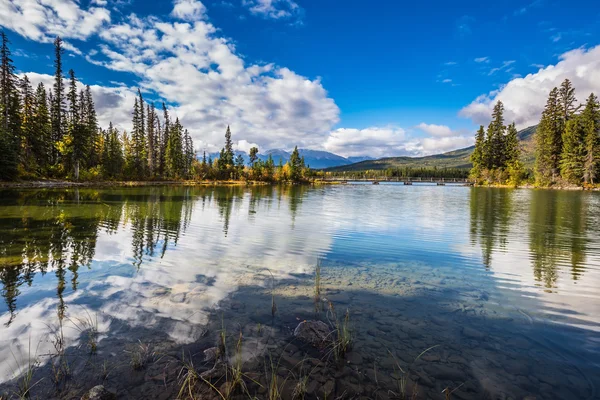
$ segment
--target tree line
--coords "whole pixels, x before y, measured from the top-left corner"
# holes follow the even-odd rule
[[[63,54],[63,40],[58,36],[54,42],[54,83],[49,89],[42,82],[34,89],[27,75],[20,77],[16,74],[6,33],[0,31],[0,180],[34,179],[41,178],[92,180],[228,179],[250,179],[268,181],[304,181],[310,177],[310,171],[296,148],[286,165],[275,165],[272,159],[263,162],[257,159],[258,149],[253,147],[250,165],[245,165],[242,156],[235,157],[229,126],[225,135],[225,145],[218,158],[198,160],[190,133],[183,126],[178,118],[172,118],[165,103],[158,110],[153,102],[146,101],[139,89],[133,107],[131,132],[120,130],[111,123],[105,130],[99,124],[90,85],[79,89],[75,72],[71,68],[64,77]]]
[[[559,88],[555,87],[550,92],[534,136],[535,148],[535,162],[531,178],[537,186],[566,185],[588,186],[595,185],[600,178],[600,104],[596,95],[591,93],[584,104],[579,104],[575,96],[575,89],[569,79],[565,79]],[[492,183],[503,183],[518,184],[528,176],[521,161],[517,133],[513,123],[506,128],[503,121],[503,105],[499,101],[495,106],[487,131],[481,126],[476,135],[475,149],[471,157],[473,165],[471,176],[477,180]]]

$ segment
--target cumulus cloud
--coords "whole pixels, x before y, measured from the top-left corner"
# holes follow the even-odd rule
[[[440,137],[446,137],[454,135],[452,131],[448,126],[432,124],[421,123],[416,127],[421,130],[433,136]]]
[[[174,17],[184,20],[193,21],[202,18],[206,10],[206,8],[200,1],[196,0],[176,0],[171,15]]]
[[[550,65],[522,78],[516,78],[512,80],[498,90],[479,96],[471,103],[462,109],[459,114],[472,119],[476,124],[485,124],[489,122],[493,106],[499,100],[504,103],[506,120],[517,124],[518,128],[524,128],[538,123],[549,93],[552,88],[559,86],[564,79],[569,78],[575,87],[577,96],[580,101],[584,101],[590,93],[600,94],[600,45],[589,49],[576,49],[562,54],[555,65]]]
[[[230,124],[235,140],[244,139],[239,149],[258,144],[263,149],[276,147],[287,148],[294,145],[305,147],[320,147],[330,131],[339,120],[339,109],[323,87],[319,79],[308,79],[286,68],[270,64],[263,65],[247,64],[237,52],[231,42],[217,35],[217,29],[201,15],[204,9],[200,2],[189,0],[177,0],[170,15],[178,17],[179,21],[167,21],[154,16],[142,17],[132,14],[107,24],[94,36],[99,40],[97,46],[87,51],[86,60],[109,69],[134,74],[147,100],[168,102],[173,117],[179,117],[194,139],[198,150],[205,148],[213,150],[222,146],[226,126]],[[115,83],[111,86],[92,85],[100,122],[104,127],[111,121],[122,128],[131,129],[131,109],[137,88]],[[37,74],[40,81],[51,77]],[[46,40],[39,36],[31,36],[40,41]],[[36,74],[29,73],[32,80]]]
[[[288,18],[297,15],[302,11],[300,7],[294,0],[244,0],[243,3],[249,9],[252,14],[261,16],[265,18],[271,18],[275,19]]]
[[[374,127],[364,129],[342,128],[337,129],[331,132],[324,145],[326,150],[346,157],[357,156],[370,155],[374,157],[380,157],[392,155],[407,155],[413,152],[411,145],[407,141],[407,135],[404,129],[396,127]]]
[[[78,2],[71,0],[0,0],[0,25],[16,32],[26,38],[41,42],[51,42],[57,36],[64,38],[85,39],[95,33],[106,23],[110,22],[111,18],[110,11],[102,6],[96,6],[103,3],[91,3],[87,9],[82,9]]]

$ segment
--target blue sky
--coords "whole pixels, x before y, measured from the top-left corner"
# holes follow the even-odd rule
[[[600,95],[600,7],[592,1],[571,2],[550,0],[486,2],[399,2],[395,1],[211,0],[183,0],[152,2],[136,0],[0,0],[0,24],[9,32],[17,68],[36,82],[52,83],[52,39],[59,34],[67,41],[66,69],[73,67],[82,83],[92,85],[102,124],[112,121],[123,129],[129,129],[134,92],[140,87],[148,101],[166,101],[194,137],[198,150],[220,148],[225,127],[231,124],[237,146],[244,150],[255,143],[263,149],[298,145],[353,156],[424,155],[469,146],[478,123],[486,123],[492,103],[499,99],[506,103],[507,117],[523,128],[536,122],[548,91],[566,77],[573,80],[582,100],[593,90]]]

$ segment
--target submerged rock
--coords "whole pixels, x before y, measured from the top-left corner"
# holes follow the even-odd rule
[[[220,378],[224,376],[227,372],[227,363],[226,363],[222,361],[218,361],[213,368],[200,374],[202,378],[207,380]]]
[[[219,353],[219,351],[217,347],[213,347],[205,350],[204,351],[204,361],[207,362],[215,361],[218,357]]]
[[[300,340],[313,346],[318,348],[322,348],[332,342],[332,333],[330,330],[328,325],[321,321],[302,321],[296,328],[293,335]]]
[[[116,395],[108,390],[102,385],[98,385],[89,390],[82,398],[82,400],[111,400],[116,399]]]

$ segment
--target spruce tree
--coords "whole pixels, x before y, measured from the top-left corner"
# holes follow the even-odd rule
[[[506,158],[504,152],[505,148],[504,139],[506,128],[504,124],[504,115],[503,117],[504,108],[503,103],[499,100],[494,107],[492,115],[492,120],[488,128],[487,138],[488,142],[488,158],[489,168],[495,169],[496,168],[504,168],[506,165]]]
[[[64,86],[62,63],[62,56],[64,52],[62,45],[62,39],[58,37],[54,40],[55,52],[55,57],[54,64],[55,70],[51,110],[52,130],[52,141],[54,145],[62,140],[66,132],[66,114]],[[52,162],[54,163],[58,162],[59,154],[57,149],[53,146],[52,155]]]
[[[83,122],[89,142],[88,145],[88,153],[87,158],[89,167],[94,167],[100,165],[100,158],[102,151],[103,135],[100,134],[97,118],[97,114],[95,110],[95,106],[90,86],[86,85],[84,93],[84,102],[82,109],[85,116]]]
[[[23,169],[32,172],[37,169],[37,164],[34,155],[34,147],[36,147],[37,135],[34,118],[34,96],[33,89],[27,75],[24,75],[20,82],[21,100],[21,117],[22,127],[21,131],[22,137],[21,141],[22,145],[22,159],[21,161]]]
[[[17,178],[18,172],[18,164],[20,156],[21,124],[19,112],[20,107],[17,80],[9,46],[9,40],[5,33],[1,31],[0,36],[1,41],[0,48],[0,180],[12,180]]]
[[[535,172],[536,183],[543,186],[551,184],[558,176],[559,172],[559,166],[560,156],[562,149],[563,115],[561,108],[558,89],[554,88],[550,93],[538,127],[535,134],[536,153]]]
[[[561,114],[563,121],[563,127],[567,126],[566,125],[567,121],[571,119],[579,108],[576,105],[577,100],[575,96],[575,89],[569,79],[565,79],[562,83],[559,90],[559,98]]]
[[[231,134],[230,127],[228,126],[226,131],[225,138],[225,148],[224,158],[223,162],[229,167],[229,166],[233,166],[234,162],[234,158],[233,143],[231,138]]]
[[[148,172],[150,177],[154,177],[155,169],[155,122],[154,124],[155,112],[154,105],[152,105],[152,109],[148,103],[146,110],[147,122],[146,121],[147,138],[147,142]]]
[[[160,143],[159,169],[159,175],[164,176],[166,169],[166,159],[167,147],[169,140],[170,130],[171,128],[170,119],[167,108],[164,102],[162,103],[163,115],[163,125],[161,138]]]
[[[51,126],[50,115],[48,107],[48,102],[45,86],[41,82],[37,87],[34,98],[33,129],[35,133],[32,143],[32,153],[37,163],[40,175],[46,175],[50,164],[51,155],[53,144],[51,138]]]
[[[478,177],[482,170],[488,168],[485,164],[485,143],[486,145],[484,125],[480,125],[475,138],[475,147],[473,152],[470,157],[470,159],[473,165],[471,172],[474,177]]]
[[[562,178],[572,184],[578,185],[582,183],[584,173],[585,151],[585,146],[584,142],[585,136],[585,129],[580,116],[572,116],[567,122],[565,131],[563,135],[563,149],[561,155],[560,169]]]
[[[584,109],[581,115],[584,132],[584,137],[585,157],[583,169],[583,174],[584,182],[588,184],[594,184],[598,176],[598,164],[600,160],[600,105],[596,96],[592,93],[588,98]]]

